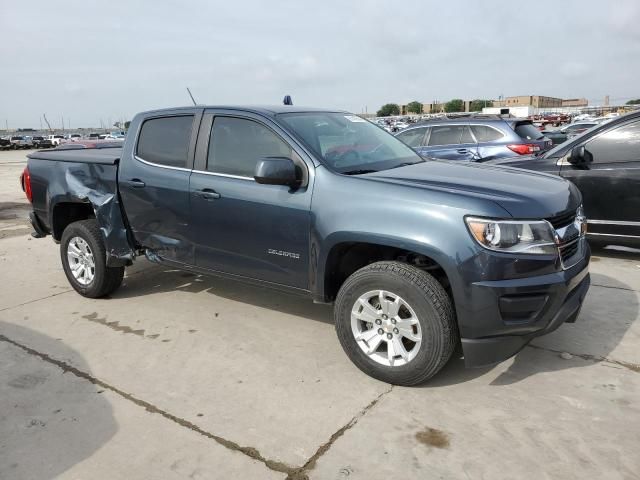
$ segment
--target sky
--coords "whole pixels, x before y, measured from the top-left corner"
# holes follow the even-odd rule
[[[73,127],[93,127],[128,119],[141,110],[191,104],[185,87],[189,86],[199,104],[280,104],[285,93],[291,95],[295,104],[373,113],[384,103],[428,102],[519,95],[543,95],[567,98],[584,97],[599,105],[608,94],[615,104],[640,96],[640,0],[539,0],[524,2],[509,0],[394,0],[325,0],[321,1],[289,0],[98,1],[0,0],[0,128],[39,127],[44,113],[54,127],[60,127],[62,118]]]

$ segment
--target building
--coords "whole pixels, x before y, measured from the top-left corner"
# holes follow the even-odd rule
[[[584,98],[576,98],[572,99],[563,99],[562,102],[562,107],[587,107],[588,105],[588,100]]]
[[[538,108],[547,108],[562,107],[563,100],[560,98],[535,95],[530,95],[528,96],[517,96],[507,97],[501,100],[494,101],[493,107],[504,107],[527,106],[532,106]]]

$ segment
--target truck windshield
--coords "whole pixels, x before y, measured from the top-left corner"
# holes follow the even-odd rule
[[[360,174],[389,169],[425,161],[409,147],[379,127],[355,115],[344,113],[312,112],[308,113],[290,113],[280,114],[279,117],[298,139],[302,141],[324,163],[333,170],[345,174]]]

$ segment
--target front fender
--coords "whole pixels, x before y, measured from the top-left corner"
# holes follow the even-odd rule
[[[339,231],[329,235],[320,242],[312,240],[311,257],[311,272],[310,279],[311,289],[314,299],[319,302],[323,302],[327,300],[325,289],[325,280],[331,251],[339,245],[349,243],[363,243],[387,247],[397,248],[426,256],[441,266],[448,278],[453,290],[457,289],[459,278],[458,270],[456,264],[458,262],[457,255],[452,256],[439,247],[414,238],[401,237],[380,233],[369,233],[349,231]]]

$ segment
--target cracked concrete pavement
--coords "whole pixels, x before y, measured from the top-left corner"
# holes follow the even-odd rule
[[[33,240],[24,232],[26,205],[16,179],[22,169],[24,152],[0,152],[0,479],[289,478],[334,479],[421,478],[581,478],[632,479],[640,472],[640,348],[640,254],[598,249],[591,268],[593,283],[578,321],[539,339],[512,359],[492,368],[467,370],[456,356],[434,380],[419,388],[392,387],[368,378],[352,366],[341,350],[331,324],[331,309],[293,296],[218,279],[202,277],[140,262],[128,270],[124,286],[108,299],[86,300],[71,290],[61,270],[57,246],[49,239]]]

